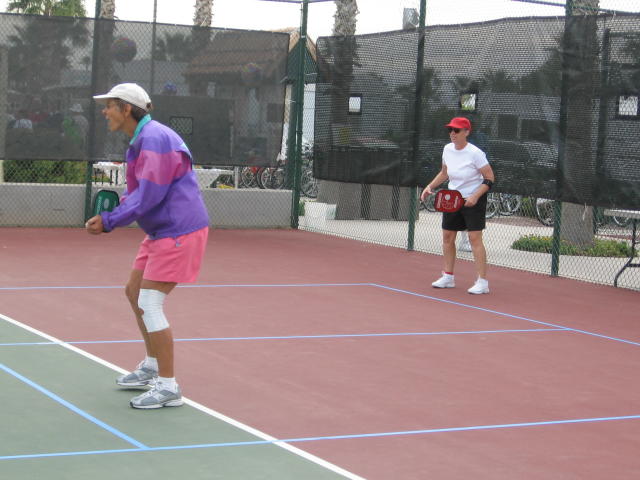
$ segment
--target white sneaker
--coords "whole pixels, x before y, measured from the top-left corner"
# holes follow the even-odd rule
[[[461,238],[458,244],[458,251],[471,252],[472,252],[472,248],[469,239],[468,235],[466,231],[462,231]]]
[[[178,386],[176,392],[164,389],[156,384],[148,391],[131,399],[130,404],[131,407],[139,409],[155,409],[165,407],[173,407],[182,406],[184,403],[182,399],[180,388]]]
[[[478,278],[472,287],[467,290],[469,294],[485,294],[489,293],[489,284],[487,280],[486,279]]]
[[[432,283],[433,288],[454,288],[455,286],[455,282],[454,275],[446,274],[448,273],[443,273],[443,275],[437,280]]]

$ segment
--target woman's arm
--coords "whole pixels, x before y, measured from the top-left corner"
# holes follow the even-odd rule
[[[443,162],[441,170],[423,190],[420,196],[422,202],[426,197],[435,193],[434,190],[435,189],[448,179],[447,167]]]
[[[468,197],[465,202],[465,206],[469,207],[474,206],[481,197],[491,189],[491,186],[495,180],[495,176],[491,166],[488,164],[483,167],[479,169],[479,171],[483,177],[484,180],[490,182],[490,184],[482,183],[476,190],[473,194]]]

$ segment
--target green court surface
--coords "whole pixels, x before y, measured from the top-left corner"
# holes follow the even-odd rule
[[[144,411],[134,410],[128,406],[129,399],[138,393],[117,388],[114,381],[117,371],[74,350],[58,344],[24,345],[50,341],[0,317],[0,373],[3,407],[0,411],[0,478],[13,480],[43,478],[50,479],[125,479],[181,476],[186,479],[302,479],[309,480],[355,478],[336,467],[292,451],[277,445],[267,437],[260,437],[217,418],[192,402],[182,407]]]

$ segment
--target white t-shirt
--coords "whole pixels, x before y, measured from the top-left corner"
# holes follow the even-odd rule
[[[473,144],[469,143],[461,150],[456,150],[453,143],[448,143],[443,150],[443,163],[447,168],[447,172],[449,180],[448,188],[454,190],[458,190],[464,198],[469,197],[483,183],[483,177],[479,170],[483,167],[489,164],[485,153]]]

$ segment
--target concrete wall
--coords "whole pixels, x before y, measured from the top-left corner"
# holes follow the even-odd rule
[[[85,185],[32,184],[14,183],[0,183],[0,226],[49,227],[82,227],[84,222]],[[203,189],[203,198],[208,209],[213,227],[230,228],[285,228],[290,226],[291,190],[232,189]],[[102,188],[114,190],[121,194],[124,187],[94,186],[92,196]]]
[[[415,195],[416,189],[412,187],[402,187],[385,185],[365,184],[359,184],[343,182],[325,181],[323,180],[319,182],[318,202],[336,205],[336,219],[341,220],[363,219],[372,220],[394,220],[407,221],[409,217],[411,201],[411,194]]]

